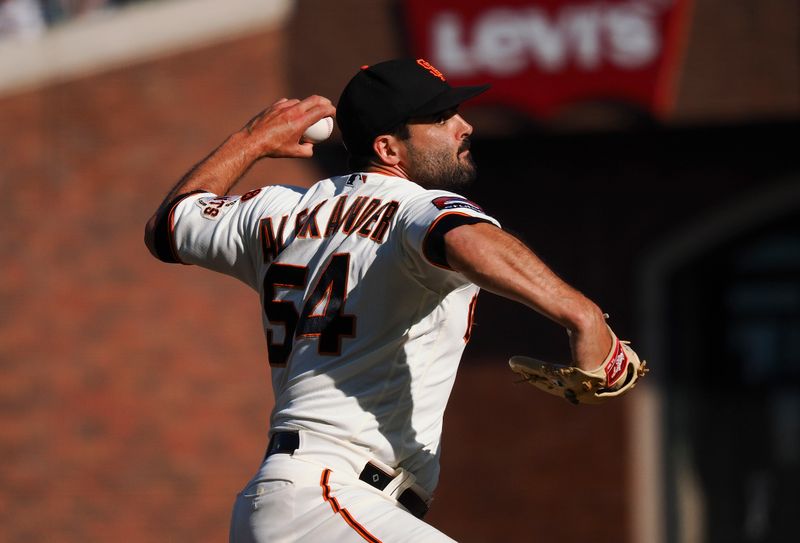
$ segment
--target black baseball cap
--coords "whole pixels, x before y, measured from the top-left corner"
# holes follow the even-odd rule
[[[339,99],[336,118],[346,147],[351,154],[360,155],[370,154],[375,136],[390,132],[411,118],[432,115],[457,106],[461,103],[486,91],[490,85],[451,87],[441,72],[424,59],[395,59],[364,67],[352,78],[343,91]]]

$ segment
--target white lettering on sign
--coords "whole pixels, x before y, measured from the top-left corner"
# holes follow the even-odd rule
[[[660,38],[655,11],[642,4],[614,4],[597,3],[566,6],[553,16],[538,8],[490,8],[475,19],[471,28],[467,28],[461,16],[453,11],[443,11],[432,22],[433,61],[451,76],[470,76],[481,72],[499,76],[512,76],[533,67],[543,72],[555,73],[573,65],[585,71],[597,70],[606,62],[620,69],[632,70],[641,68],[655,60],[660,51]]]

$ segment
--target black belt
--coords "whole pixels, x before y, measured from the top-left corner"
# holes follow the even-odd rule
[[[270,439],[264,459],[272,455],[280,453],[291,454],[299,447],[299,434],[295,432],[276,432]],[[379,490],[383,491],[394,477],[370,462],[369,461],[359,475],[359,479]],[[416,517],[422,519],[429,509],[426,503],[413,489],[408,488],[399,495],[397,501]]]

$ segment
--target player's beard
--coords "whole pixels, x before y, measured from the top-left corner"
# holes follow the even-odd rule
[[[470,146],[469,140],[465,139],[459,147],[454,157],[452,149],[441,148],[433,149],[415,146],[409,142],[408,148],[409,158],[408,173],[411,180],[428,189],[455,189],[467,186],[473,182],[477,175],[477,169],[473,159],[471,153],[461,153],[468,150]]]

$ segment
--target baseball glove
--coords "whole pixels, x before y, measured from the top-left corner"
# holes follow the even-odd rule
[[[574,404],[597,404],[630,391],[647,371],[646,362],[641,360],[626,341],[620,341],[609,327],[612,337],[612,346],[610,352],[599,367],[591,371],[584,370],[577,367],[541,361],[523,356],[514,356],[508,361],[512,370],[522,376],[523,380],[540,389],[554,395],[563,397]]]

